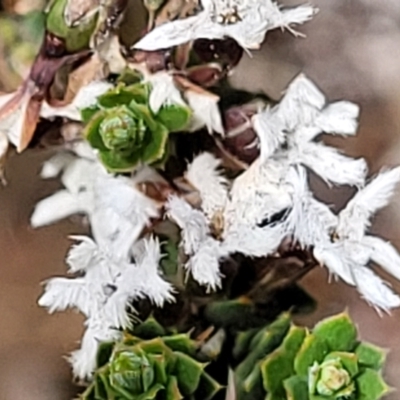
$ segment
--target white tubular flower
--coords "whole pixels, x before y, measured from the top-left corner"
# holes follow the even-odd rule
[[[199,192],[202,203],[202,209],[208,218],[212,218],[217,212],[221,212],[225,208],[228,198],[228,180],[224,177],[223,177],[218,169],[222,162],[219,160],[210,153],[202,153],[194,159],[188,167],[185,177],[188,182]]]
[[[78,237],[81,243],[72,247],[66,261],[70,267],[69,272],[82,272],[84,276],[76,278],[53,278],[46,283],[45,292],[39,300],[39,305],[48,308],[49,312],[62,311],[68,308],[76,308],[86,316],[86,322],[87,330],[82,341],[82,348],[72,355],[71,360],[75,374],[82,379],[89,376],[94,370],[97,345],[102,341],[110,340],[119,335],[118,330],[126,328],[131,324],[130,314],[135,313],[130,303],[136,299],[147,297],[158,306],[162,306],[166,301],[173,301],[173,289],[171,285],[163,280],[159,274],[160,249],[158,241],[154,239],[145,239],[139,242],[132,251],[135,258],[133,264],[128,257],[121,258],[101,247],[91,239],[83,237]]]
[[[135,44],[134,48],[150,51],[173,47],[198,39],[221,39],[229,37],[237,41],[245,49],[258,49],[263,41],[267,31],[278,28],[286,28],[296,35],[298,34],[290,27],[294,25],[301,24],[310,20],[317,10],[312,7],[306,5],[284,10],[277,4],[271,0],[201,0],[203,11],[194,16],[166,23],[157,27]]]
[[[325,97],[315,85],[303,75],[299,75],[289,86],[280,103],[271,109],[267,109],[255,115],[252,119],[253,126],[259,138],[261,152],[260,156],[261,162],[267,162],[271,158],[280,159],[281,164],[293,165],[302,164],[311,169],[329,184],[349,185],[362,186],[365,180],[367,169],[365,160],[361,159],[356,160],[342,155],[337,149],[311,141],[324,132],[331,134],[352,135],[356,133],[359,110],[357,106],[349,102],[339,102],[327,105]]]
[[[94,238],[99,245],[109,249],[122,258],[129,253],[131,247],[151,218],[157,217],[159,213],[156,203],[144,195],[135,188],[135,183],[130,179],[123,177],[115,177],[107,173],[97,160],[79,158],[64,154],[55,156],[45,164],[42,175],[50,178],[63,169],[61,180],[66,189],[60,191],[38,203],[31,218],[31,226],[38,227],[49,224],[77,213],[86,214],[89,218]]]

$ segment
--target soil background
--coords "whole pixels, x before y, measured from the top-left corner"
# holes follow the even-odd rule
[[[366,157],[373,174],[383,166],[400,164],[400,2],[396,0],[312,0],[320,11],[313,21],[298,29],[308,37],[295,39],[287,32],[276,31],[269,34],[261,51],[253,53],[252,60],[246,55],[232,78],[236,86],[252,89],[262,89],[276,99],[291,79],[302,70],[325,92],[330,100],[348,99],[361,104],[360,134],[354,139],[327,139],[342,148],[347,154]],[[0,192],[0,400],[70,400],[75,394],[68,363],[62,358],[77,347],[82,331],[82,317],[74,312],[61,313],[50,316],[36,305],[42,290],[41,282],[51,276],[64,274],[66,269],[63,259],[70,244],[68,235],[82,233],[83,229],[72,220],[64,221],[53,226],[36,230],[29,227],[29,217],[36,202],[54,191],[59,185],[56,181],[46,182],[37,179],[41,163],[48,155],[28,150],[24,155],[11,157],[7,170],[9,185]],[[304,285],[319,302],[318,311],[302,320],[310,325],[322,317],[347,309],[359,325],[363,338],[390,349],[386,371],[387,380],[394,387],[398,386],[400,367],[400,310],[381,317],[361,299],[356,291],[340,282],[329,282],[326,270],[318,269],[303,280]],[[400,189],[389,207],[379,214],[374,221],[373,230],[400,247]],[[319,197],[341,208],[350,194],[346,189],[329,190],[316,179],[314,184]],[[399,400],[399,394],[394,391],[386,400]],[[298,4],[298,1],[280,1],[288,5]],[[399,282],[392,282],[396,290],[400,291]]]

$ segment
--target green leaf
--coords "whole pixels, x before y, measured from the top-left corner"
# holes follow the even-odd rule
[[[170,376],[167,384],[166,391],[166,400],[178,400],[183,399],[183,397],[179,390],[177,379],[175,376]]]
[[[306,377],[293,376],[283,381],[283,385],[286,393],[286,400],[309,400],[308,385]]]
[[[285,391],[283,385],[283,381],[294,374],[294,359],[304,340],[306,333],[305,328],[292,326],[289,331],[282,344],[261,363],[261,368],[263,379],[264,389],[274,395],[282,396],[284,399]]]
[[[143,340],[147,340],[156,338],[162,336],[166,334],[166,330],[153,318],[149,317],[142,323],[136,326],[134,330],[133,331],[133,335],[140,337]]]
[[[162,124],[158,124],[152,131],[151,140],[143,147],[141,155],[142,160],[147,163],[151,163],[159,160],[163,156],[168,138],[168,131]]]
[[[98,104],[102,107],[107,108],[111,108],[122,105],[129,105],[133,101],[142,104],[146,104],[148,99],[149,93],[149,89],[148,85],[144,84],[138,84],[127,86],[121,84],[114,88],[98,97]]]
[[[103,141],[100,135],[99,130],[101,124],[104,119],[108,114],[107,110],[101,110],[96,113],[92,117],[86,126],[83,132],[83,135],[93,148],[97,149],[101,151],[108,151],[107,147],[105,146]]]
[[[207,373],[205,371],[201,376],[199,384],[197,389],[195,395],[196,400],[211,400],[223,387]]]
[[[138,153],[132,154],[129,158],[120,153],[109,151],[100,152],[100,158],[102,162],[110,172],[121,172],[119,173],[129,172],[135,169],[135,167],[139,164],[140,160]]]
[[[167,365],[167,361],[165,355],[163,354],[147,354],[147,357],[152,361],[154,370],[155,380],[157,382],[164,385],[167,383],[168,379]]]
[[[325,357],[324,361],[331,360],[339,359],[342,364],[344,368],[349,374],[352,379],[359,371],[358,362],[358,358],[356,354],[347,352],[331,352]]]
[[[201,376],[203,372],[205,365],[196,361],[192,358],[180,352],[176,352],[175,354],[177,358],[175,368],[175,375],[177,376],[178,380],[179,387],[184,396],[188,396],[194,393],[199,384]]]
[[[381,369],[385,361],[386,357],[386,352],[382,349],[372,344],[368,343],[362,342],[356,348],[355,352],[359,359],[359,363],[364,366],[377,370]]]
[[[357,400],[377,400],[379,399],[390,391],[389,387],[385,383],[380,373],[368,368],[361,375],[356,378],[357,394]]]
[[[252,349],[244,361],[236,368],[235,373],[239,382],[245,380],[257,363],[274,350],[280,345],[290,326],[290,320],[287,314],[285,314],[279,318],[266,329],[262,329],[251,341],[250,349]]]
[[[302,345],[296,357],[294,362],[294,366],[296,373],[300,375],[307,376],[309,367],[310,367],[316,362],[321,363],[322,361],[329,351],[328,346],[324,339],[318,337],[311,333],[307,332],[307,336],[306,336]]]
[[[80,110],[80,112],[82,120],[83,123],[87,124],[94,116],[100,109],[97,105],[94,105],[90,106]]]
[[[167,128],[169,132],[177,132],[185,130],[189,123],[191,118],[192,113],[190,108],[181,105],[173,104],[174,105],[163,106],[160,110],[156,115],[156,119],[161,123]]]
[[[104,342],[100,344],[99,349],[97,355],[97,368],[99,368],[107,364],[109,361],[112,354],[115,343],[113,342]]]
[[[258,328],[254,328],[243,332],[239,332],[236,337],[234,347],[232,351],[233,358],[237,360],[241,360],[243,358],[249,353],[250,349],[250,344],[252,340],[255,336],[260,331]],[[261,331],[264,333],[267,328],[265,328]]]
[[[193,355],[197,352],[198,346],[194,340],[190,339],[189,335],[185,334],[177,334],[172,336],[166,336],[162,338],[164,342],[170,349],[174,351],[178,351],[186,354]]]
[[[342,313],[319,322],[315,327],[313,331],[314,335],[326,341],[331,351],[352,351],[355,347],[357,335],[357,329],[347,313]]]
[[[158,393],[162,390],[164,390],[164,386],[160,384],[155,384],[155,385],[151,387],[148,391],[140,395],[132,397],[132,400],[153,400],[157,399],[157,397]],[[112,399],[108,399],[106,400],[110,400]]]

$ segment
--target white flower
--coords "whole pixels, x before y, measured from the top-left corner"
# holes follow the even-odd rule
[[[363,184],[367,171],[365,160],[361,159],[356,160],[340,154],[337,149],[312,141],[322,133],[335,134],[347,136],[356,134],[359,107],[351,103],[343,101],[327,105],[325,98],[316,86],[303,75],[299,75],[289,86],[284,96],[279,104],[260,113],[255,115],[252,120],[254,128],[259,138],[261,151],[260,158],[267,163],[271,157],[280,158],[281,162],[294,165],[303,164],[312,170],[328,183],[359,186]],[[286,150],[281,149],[283,144]]]
[[[114,252],[122,256],[130,251],[131,247],[151,218],[157,217],[159,213],[157,204],[136,189],[133,180],[123,177],[115,177],[107,173],[103,166],[96,160],[84,159],[60,153],[45,163],[42,173],[42,177],[53,177],[62,171],[61,181],[66,188],[39,202],[36,206],[31,218],[31,224],[35,227],[43,226],[77,213],[86,214],[89,218],[93,235],[99,245],[112,247]]]
[[[85,275],[77,278],[52,278],[46,283],[45,292],[39,300],[39,305],[48,308],[49,312],[62,311],[68,308],[76,308],[87,317],[85,324],[87,328],[82,341],[81,349],[72,354],[71,359],[75,375],[82,379],[90,377],[95,367],[96,354],[100,343],[107,340],[117,339],[119,335],[119,329],[127,328],[131,323],[131,315],[134,311],[131,305],[132,300],[147,297],[157,305],[161,306],[167,301],[173,301],[173,289],[171,285],[163,280],[159,274],[159,262],[161,255],[158,241],[154,239],[144,239],[137,244],[133,251],[134,255],[133,264],[127,257],[121,258],[101,247],[91,239],[79,237],[82,242],[71,249],[67,259],[71,272],[79,271]]]
[[[271,0],[201,0],[203,10],[199,14],[187,18],[166,23],[157,27],[151,31],[134,46],[135,48],[150,51],[173,47],[198,39],[222,39],[228,37],[233,38],[243,47],[247,49],[258,49],[263,41],[267,31],[278,28],[286,28],[296,34],[291,28],[291,25],[301,24],[311,19],[316,11],[313,7],[305,5],[289,9],[283,9]]]

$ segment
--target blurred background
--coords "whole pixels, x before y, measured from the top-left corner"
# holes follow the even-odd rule
[[[307,38],[294,38],[289,33],[277,31],[270,33],[261,51],[253,53],[252,60],[246,55],[231,79],[236,86],[251,89],[261,89],[273,97],[278,98],[291,79],[301,71],[305,72],[326,94],[330,100],[349,99],[362,105],[359,135],[354,139],[329,139],[351,156],[366,156],[372,173],[384,166],[400,164],[400,2],[396,0],[312,0],[320,11],[313,21],[300,28]],[[44,182],[37,178],[41,163],[48,155],[33,150],[11,158],[7,167],[8,186],[0,191],[0,400],[70,400],[76,392],[71,380],[69,367],[63,357],[76,348],[81,335],[83,318],[72,312],[49,315],[35,304],[41,292],[41,282],[51,276],[66,273],[63,259],[70,244],[68,235],[82,233],[82,228],[71,220],[35,231],[29,227],[29,217],[36,202],[51,193],[60,185],[56,182]],[[310,325],[320,318],[347,308],[359,325],[363,338],[390,349],[386,374],[388,382],[396,388],[400,371],[400,311],[381,317],[358,297],[357,292],[341,283],[329,282],[326,271],[319,269],[308,276],[302,281],[312,295],[319,300],[318,311],[302,320]],[[2,0],[0,6],[0,92],[14,90],[26,74],[40,43],[41,33],[41,14],[33,12],[43,6],[44,0]],[[400,190],[391,206],[380,213],[374,221],[373,230],[400,247]],[[314,184],[319,197],[341,208],[349,195],[346,190],[329,190],[317,180]],[[285,5],[299,4],[298,0],[280,0]],[[131,0],[133,13],[138,4],[141,0]],[[395,400],[400,396],[395,392],[386,399]],[[400,283],[393,282],[394,288],[400,291]]]

